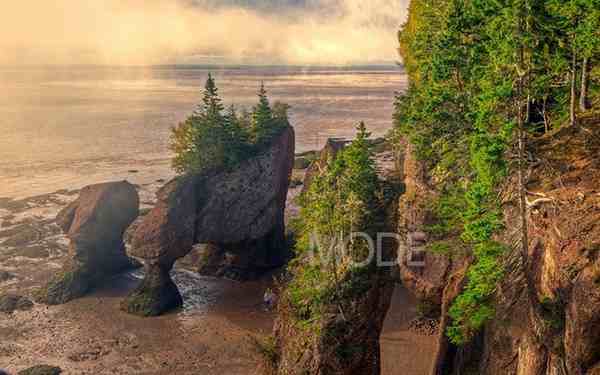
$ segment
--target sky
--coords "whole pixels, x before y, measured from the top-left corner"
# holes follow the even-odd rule
[[[0,65],[102,64],[116,65],[193,64],[269,64],[324,65],[385,64],[397,61],[397,31],[405,19],[408,0],[51,0],[6,0],[0,7]]]

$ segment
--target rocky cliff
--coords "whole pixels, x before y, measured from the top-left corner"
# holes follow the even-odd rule
[[[385,317],[388,311],[394,287],[393,274],[396,268],[379,264],[375,255],[367,266],[345,271],[331,288],[339,297],[327,301],[313,319],[306,320],[299,311],[293,299],[294,280],[290,280],[281,292],[281,297],[277,309],[278,316],[275,324],[271,354],[260,372],[283,375],[366,374],[375,375],[380,373],[380,337]],[[375,221],[367,230],[373,239],[377,238],[377,233],[392,233],[396,225],[396,208],[395,201],[400,190],[395,179],[390,178],[395,175],[394,162],[390,164],[391,152],[382,152],[376,156],[379,179],[379,198],[373,208]],[[346,142],[330,140],[308,170],[317,173],[327,167],[327,162],[341,150]],[[389,242],[384,240],[382,246],[378,248],[382,260],[395,259],[397,244],[393,241]],[[309,188],[313,177],[309,172],[305,180],[305,189]]]
[[[425,253],[423,267],[412,267],[405,260],[400,263],[403,283],[425,303],[435,306],[434,312],[441,320],[437,351],[430,374],[448,374],[589,375],[600,374],[600,191],[600,122],[588,120],[576,128],[568,128],[529,142],[530,155],[527,188],[529,254],[525,265],[517,249],[519,238],[519,214],[516,176],[510,178],[500,190],[503,204],[505,230],[496,238],[510,248],[504,259],[505,275],[494,296],[495,316],[471,342],[459,347],[451,344],[444,334],[449,321],[448,308],[466,281],[466,268],[470,262],[469,256],[460,252],[449,254]],[[410,145],[405,144],[403,168],[407,191],[400,201],[399,229],[407,243],[425,231],[430,219],[422,203],[435,194],[421,165],[411,156]]]
[[[282,265],[285,259],[284,212],[287,192],[294,159],[294,130],[288,126],[257,156],[243,162],[233,170],[210,171],[200,175],[181,176],[167,183],[158,194],[158,202],[152,211],[145,216],[133,235],[131,253],[145,261],[145,277],[142,283],[122,304],[123,309],[131,313],[148,316],[159,314],[182,304],[181,295],[168,274],[175,261],[189,253],[195,244],[210,244],[205,266],[218,269],[214,273],[225,275],[237,275],[241,278],[257,269],[266,269]]]

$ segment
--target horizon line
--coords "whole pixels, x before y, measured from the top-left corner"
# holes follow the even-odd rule
[[[73,67],[109,67],[132,68],[156,68],[167,67],[171,68],[175,67],[188,68],[234,68],[238,67],[247,68],[361,68],[372,68],[376,67],[381,68],[403,68],[402,62],[382,62],[380,63],[367,63],[345,64],[263,64],[241,63],[195,63],[147,64],[89,64],[85,63],[63,64],[0,64],[0,68],[50,68]]]

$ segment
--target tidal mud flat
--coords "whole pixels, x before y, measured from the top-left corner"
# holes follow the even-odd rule
[[[263,337],[271,334],[275,315],[263,308],[262,301],[264,290],[272,285],[272,273],[257,281],[243,282],[200,276],[197,272],[197,252],[193,252],[175,264],[172,276],[183,296],[184,308],[159,317],[142,319],[119,310],[119,304],[144,276],[141,269],[119,275],[89,295],[60,306],[49,306],[33,303],[11,313],[0,313],[0,367],[12,374],[35,365],[46,364],[59,367],[67,374],[252,374],[258,366],[261,359],[255,348],[253,337]],[[21,200],[0,199],[0,275],[0,296],[7,293],[22,296],[29,301],[36,289],[47,282],[68,257],[68,241],[56,224],[56,214],[78,196],[79,191],[60,190],[55,192]],[[433,334],[414,330],[413,323],[418,314],[415,302],[402,286],[397,286],[381,338],[383,374],[397,374],[409,369],[411,374],[426,374],[434,341]],[[140,198],[142,216],[154,205],[156,192],[166,181],[160,179],[150,183],[136,185]],[[286,206],[286,217],[295,216],[298,211],[293,199],[303,190],[300,182],[291,185]],[[386,154],[378,162],[379,169],[389,169],[393,163],[392,154]],[[292,181],[303,181],[304,171],[296,169]]]
[[[0,367],[12,373],[41,363],[61,367],[66,374],[105,373],[128,374],[132,373],[177,374],[195,373],[246,374],[249,368],[255,368],[257,359],[252,347],[250,337],[270,333],[274,316],[262,308],[262,294],[272,281],[270,276],[254,282],[241,283],[233,281],[199,276],[194,268],[194,253],[178,262],[173,272],[173,277],[184,297],[184,307],[178,311],[157,318],[147,319],[131,316],[119,310],[119,303],[139,282],[143,276],[143,270],[133,271],[116,277],[104,287],[83,298],[59,306],[29,305],[21,311],[0,314]],[[3,276],[0,282],[0,295],[8,294],[22,296],[30,302],[35,289],[47,282],[67,257],[68,241],[57,226],[55,219],[57,213],[77,197],[78,191],[61,190],[56,192],[21,200],[1,199],[0,204],[0,272]],[[153,183],[137,186],[141,201],[142,215],[153,205],[154,194],[165,181],[160,180]]]

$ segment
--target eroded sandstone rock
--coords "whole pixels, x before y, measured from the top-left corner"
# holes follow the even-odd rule
[[[456,250],[447,255],[434,255],[446,258],[447,266],[439,267],[440,263],[427,258],[424,267],[420,270],[402,265],[403,282],[422,299],[436,301],[441,297],[441,329],[431,375],[474,373],[485,375],[595,375],[600,373],[600,239],[600,195],[596,192],[600,182],[600,139],[579,128],[567,128],[558,133],[530,142],[531,153],[545,163],[533,164],[528,174],[529,182],[527,186],[529,249],[525,263],[519,249],[520,216],[517,178],[514,174],[500,187],[505,230],[498,233],[495,239],[508,247],[503,260],[505,275],[493,296],[494,316],[471,342],[459,347],[449,342],[444,332],[449,323],[448,309],[466,281],[464,269],[456,269],[458,265],[468,266],[469,258],[457,263]],[[400,208],[406,224],[400,226],[415,231],[425,228],[427,221],[426,213],[409,209],[420,205],[424,196],[412,186],[407,186],[407,195],[402,199],[415,198]],[[418,166],[408,152],[405,157],[407,180],[414,179]],[[534,202],[542,196],[542,201]]]
[[[256,156],[241,163],[234,171],[212,171],[199,175],[181,176],[167,183],[158,193],[158,200],[154,208],[143,218],[132,237],[132,254],[145,260],[146,277],[135,291],[123,302],[122,307],[127,312],[145,316],[157,315],[182,304],[182,299],[169,274],[175,261],[189,253],[193,245],[211,243],[224,254],[231,253],[242,254],[231,263],[211,264],[218,268],[227,268],[244,273],[240,278],[244,278],[258,267],[270,268],[282,265],[285,259],[284,216],[285,203],[294,159],[294,131],[290,126],[274,139],[267,150]]]
[[[93,185],[83,188],[78,199],[60,212],[57,218],[58,224],[66,233],[71,242],[69,251],[71,256],[62,269],[37,296],[40,301],[49,304],[61,304],[82,296],[104,279],[122,272],[132,267],[133,263],[125,252],[125,246],[123,242],[123,234],[127,228],[137,217],[139,208],[139,199],[138,194],[134,186],[124,181]]]

